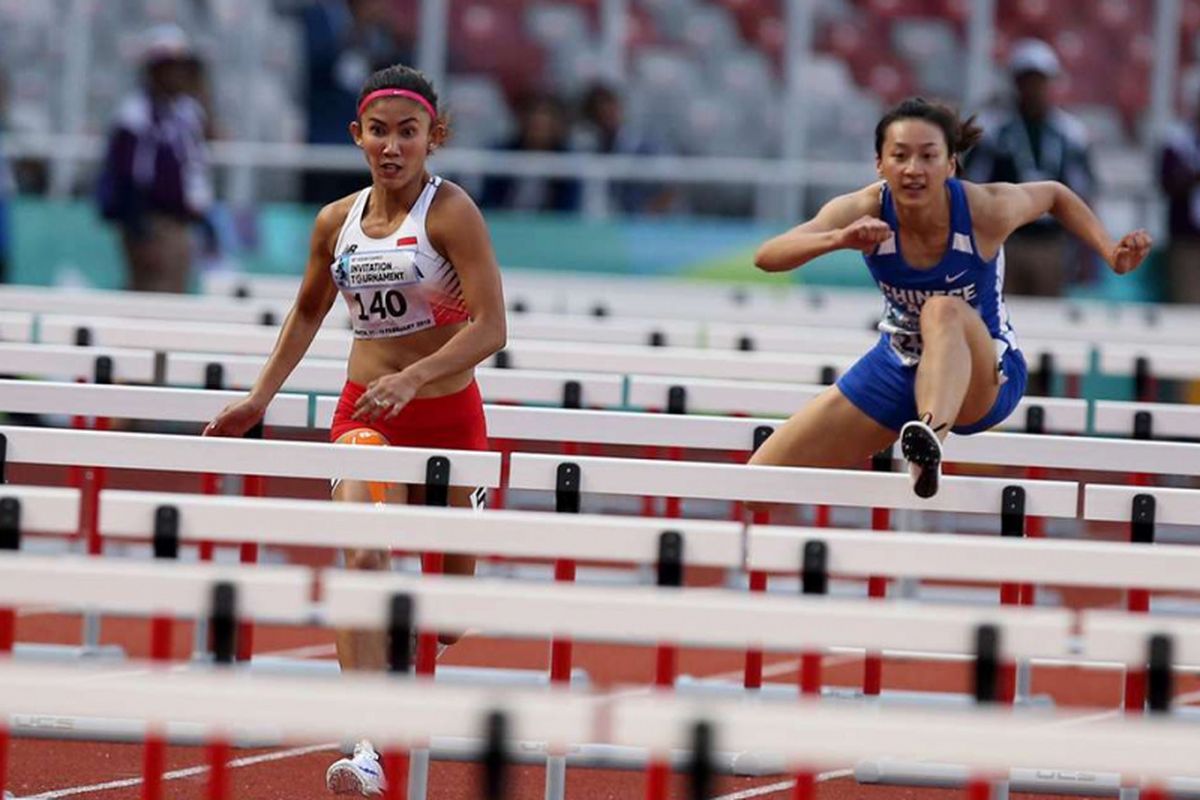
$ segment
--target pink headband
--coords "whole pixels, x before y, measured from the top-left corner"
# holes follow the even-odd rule
[[[428,112],[432,121],[437,121],[437,114],[432,104],[424,97],[418,93],[409,90],[392,88],[384,88],[372,92],[365,96],[358,107],[358,114],[360,118],[369,104],[378,99],[386,97],[402,97],[416,101]]]

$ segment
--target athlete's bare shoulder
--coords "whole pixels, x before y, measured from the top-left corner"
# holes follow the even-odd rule
[[[353,193],[327,204],[321,208],[316,217],[313,229],[313,243],[319,242],[332,252],[338,236],[359,193]]]
[[[338,199],[323,206],[316,217],[316,223],[319,228],[328,228],[339,229],[345,222],[359,194],[356,192]]]
[[[477,209],[476,204],[467,191],[452,181],[443,179],[433,200],[430,209],[431,211],[458,213],[465,209]]]
[[[472,226],[482,223],[483,217],[478,207],[467,191],[453,181],[443,180],[431,204],[426,224],[428,233],[436,246],[447,238],[454,235],[465,226]]]
[[[882,181],[876,181],[859,189],[841,196],[845,201],[849,210],[857,212],[858,216],[872,216],[879,217],[881,213],[881,197]]]

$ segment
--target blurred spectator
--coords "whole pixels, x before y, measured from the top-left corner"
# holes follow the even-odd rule
[[[1093,195],[1094,181],[1085,130],[1082,124],[1052,103],[1053,82],[1062,72],[1053,48],[1041,40],[1027,39],[1014,44],[1008,66],[1016,93],[1015,107],[993,119],[984,119],[985,137],[968,156],[964,175],[975,182],[1019,182],[1052,180],[1064,183],[1087,201]],[[1081,276],[1068,276],[1070,263],[1091,264],[1058,223],[1047,216],[1015,232],[1005,244],[1006,261],[1005,290],[1012,294],[1058,296],[1062,294],[1069,277],[1088,279],[1091,271],[1084,265]]]
[[[350,144],[348,124],[356,118],[358,93],[366,78],[375,70],[397,63],[411,63],[411,53],[401,45],[394,33],[394,4],[389,0],[319,0],[305,9],[303,19],[307,69],[307,142],[314,144]],[[361,189],[364,179],[362,172],[307,171],[303,177],[302,197],[305,203],[324,204]]]
[[[580,208],[581,192],[577,179],[563,178],[508,176],[490,176],[484,181],[480,205],[486,208],[541,212],[574,212]],[[532,152],[569,152],[569,121],[565,107],[561,100],[550,94],[535,93],[524,99],[518,111],[518,129],[514,136],[498,148],[502,150]]]
[[[106,156],[98,186],[98,199],[102,215],[119,227],[128,267],[127,287],[137,291],[186,292],[193,258],[193,225],[202,221],[213,200],[212,176],[207,157],[208,118],[200,99],[204,91],[203,67],[182,29],[170,24],[148,30],[142,55],[142,79],[140,88],[120,104],[110,133]]]
[[[1191,125],[1180,125],[1168,135],[1161,152],[1159,177],[1161,186],[1168,199],[1167,299],[1172,302],[1200,304],[1200,103],[1198,103]]]
[[[10,224],[10,204],[15,191],[14,179],[3,149],[3,136],[5,129],[5,113],[7,97],[7,84],[5,75],[0,72],[0,283],[7,283],[9,279],[9,263],[11,243]]]
[[[665,149],[627,122],[621,97],[609,86],[597,82],[586,90],[581,103],[581,119],[575,149],[591,152],[624,155],[661,155]],[[675,193],[659,184],[622,181],[611,183],[610,209],[625,213],[660,213],[669,209],[675,201]]]

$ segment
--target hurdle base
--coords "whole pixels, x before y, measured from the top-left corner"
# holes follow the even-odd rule
[[[868,703],[891,707],[909,707],[913,706],[947,708],[972,708],[975,704],[974,696],[964,693],[920,691],[884,690],[879,696],[867,696],[858,687],[824,686],[821,691],[821,700],[838,703]],[[793,683],[764,683],[760,689],[747,691],[741,683],[703,679],[684,675],[676,681],[676,691],[683,695],[726,697],[759,697],[768,702],[796,702],[799,697],[799,688]],[[1013,704],[1019,707],[1050,709],[1054,707],[1053,699],[1047,695],[1037,695],[1019,699]]]
[[[549,685],[549,674],[544,670],[534,670],[452,666],[446,665],[437,667],[434,677],[435,682],[462,685],[477,685],[521,687],[544,687]],[[329,659],[300,659],[265,656],[251,658],[248,671],[258,674],[275,674],[333,676],[340,674],[340,666],[336,661]],[[587,690],[591,687],[590,675],[584,669],[574,668],[570,675],[570,685],[574,688]],[[212,663],[206,658],[194,659],[193,663],[206,664]]]
[[[68,661],[87,661],[91,662],[110,661],[121,661],[126,659],[126,652],[123,647],[116,645],[100,645],[96,646],[78,645],[63,645],[24,643],[16,643],[13,649],[13,659],[19,661],[61,662]]]
[[[918,763],[887,759],[858,762],[854,769],[854,778],[862,784],[958,789],[966,785],[970,774],[968,768],[960,765],[933,763]],[[1009,770],[1008,777],[1010,791],[1024,793],[1116,797],[1120,795],[1121,783],[1119,774],[1068,770],[1022,768]],[[1164,785],[1170,797],[1197,800],[1200,796],[1200,780],[1193,778],[1171,778]]]

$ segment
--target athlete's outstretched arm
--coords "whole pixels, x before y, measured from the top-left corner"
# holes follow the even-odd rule
[[[305,274],[296,298],[283,324],[273,349],[248,396],[226,407],[205,429],[205,435],[241,436],[261,420],[269,404],[304,355],[337,297],[337,292],[329,270],[333,257],[333,243],[347,212],[345,201],[338,201],[323,208],[316,218],[311,238]]]
[[[452,263],[460,281],[470,320],[435,352],[411,364],[401,372],[385,376],[373,382],[359,400],[355,414],[372,418],[380,412],[370,405],[377,396],[392,405],[383,418],[389,418],[397,414],[422,386],[441,378],[471,369],[504,346],[506,342],[506,314],[499,269],[484,219],[478,208],[464,190],[450,183],[443,183],[427,219],[427,231],[431,244]]]
[[[1072,190],[1058,181],[1015,183],[997,183],[974,185],[972,192],[973,216],[977,227],[982,225],[989,236],[1001,242],[1014,231],[1048,213],[1057,219],[1065,229],[1080,239],[1105,259],[1106,263],[1118,274],[1124,274],[1137,268],[1149,252],[1152,242],[1148,233],[1140,229],[1127,234],[1114,244],[1101,222],[1083,200]]]
[[[836,197],[826,203],[812,219],[762,244],[755,255],[755,264],[759,269],[769,272],[779,272],[794,269],[821,255],[835,250],[849,248],[868,252],[891,235],[889,226],[877,217],[879,210],[879,194],[878,183],[861,190]]]

